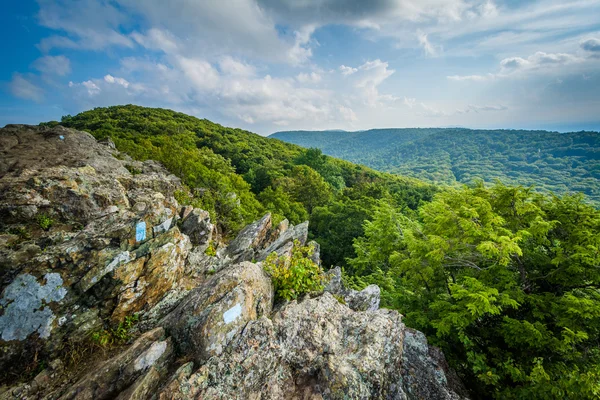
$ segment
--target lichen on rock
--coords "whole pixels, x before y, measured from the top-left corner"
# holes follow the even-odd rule
[[[67,291],[63,286],[63,281],[59,273],[48,273],[44,275],[44,283],[40,284],[36,278],[29,274],[23,274],[16,277],[11,284],[6,287],[0,300],[0,305],[4,311],[0,318],[0,327],[1,337],[3,341],[23,340],[36,331],[41,339],[45,339],[50,336],[52,329],[52,324],[56,317],[49,306],[50,302],[58,302],[66,296]]]

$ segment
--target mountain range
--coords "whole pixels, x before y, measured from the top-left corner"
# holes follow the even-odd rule
[[[566,133],[543,131],[509,130],[476,130],[461,128],[406,128],[402,129],[377,129],[353,132],[331,131],[285,131],[273,133],[270,137],[305,147],[319,148],[325,154],[362,164],[381,171],[413,177],[441,184],[471,183],[477,180],[492,182],[499,180],[505,183],[533,186],[540,190],[558,193],[583,192],[593,201],[600,202],[600,133],[586,131]]]

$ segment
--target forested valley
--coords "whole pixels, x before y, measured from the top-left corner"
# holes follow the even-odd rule
[[[580,192],[585,193],[590,201],[600,202],[600,132],[579,132],[565,133],[542,131],[508,130],[475,130],[460,128],[410,128],[405,129],[378,129],[356,132],[332,131],[292,131],[274,133],[272,137],[303,146],[320,148],[325,154],[366,165],[377,170],[413,177],[440,184],[475,183],[478,179],[492,183],[498,180],[507,183],[532,186],[538,191],[559,193]]]

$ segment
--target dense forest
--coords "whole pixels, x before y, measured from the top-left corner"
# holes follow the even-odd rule
[[[490,182],[497,180],[507,183],[518,184],[556,193],[582,192],[595,202],[600,202],[600,133],[594,132],[564,133],[541,131],[505,130],[474,130],[458,128],[430,128],[426,129],[379,129],[357,132],[329,131],[295,131],[274,133],[272,137],[302,146],[319,148],[326,154],[369,166],[378,170],[445,184],[472,183],[480,179]]]
[[[596,399],[600,394],[600,211],[587,204],[584,195],[545,195],[522,186],[486,185],[482,181],[466,186],[434,186],[415,179],[384,173],[324,155],[316,148],[304,148],[168,110],[119,105],[63,117],[60,124],[92,133],[98,139],[111,137],[119,149],[138,159],[156,159],[181,178],[189,189],[179,194],[179,200],[210,210],[225,238],[269,210],[279,219],[286,218],[295,223],[310,219],[310,236],[320,244],[324,267],[342,265],[346,284],[358,289],[375,282],[382,288],[382,305],[401,311],[405,323],[426,333],[430,341],[441,347],[475,399]],[[598,147],[592,134],[574,134],[563,154],[545,152],[543,133],[536,133],[542,160],[571,160],[567,170],[556,169],[557,173],[599,174],[582,166]],[[500,152],[481,152],[472,139],[470,152],[462,150],[461,166],[482,175],[481,167]],[[387,163],[384,136],[369,143],[380,152],[364,152]],[[489,140],[489,147],[519,143],[522,153],[527,145],[516,139]],[[453,131],[421,130],[422,140],[433,134],[451,140]],[[420,160],[414,136],[406,141],[406,149],[413,147],[413,160]],[[443,144],[435,144],[447,153],[436,166],[455,161]],[[347,132],[331,133],[332,143]],[[519,161],[529,165],[530,158]]]

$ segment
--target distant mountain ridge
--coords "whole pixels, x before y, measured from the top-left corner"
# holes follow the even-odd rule
[[[540,189],[557,193],[582,192],[595,202],[600,202],[600,133],[587,131],[564,133],[546,131],[504,130],[475,130],[463,128],[401,128],[397,129],[378,129],[356,132],[322,131],[286,131],[273,133],[270,137],[305,147],[318,147],[326,154],[381,170],[428,180],[438,183],[467,183],[479,179],[489,182],[499,179],[504,182],[528,186],[533,185]]]

